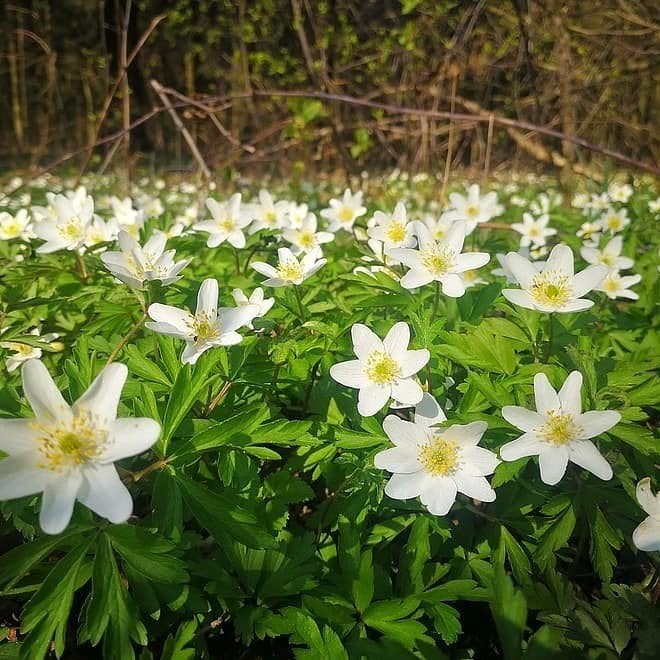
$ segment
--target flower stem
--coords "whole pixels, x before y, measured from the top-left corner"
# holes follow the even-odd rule
[[[232,384],[232,380],[227,380],[217,394],[211,401],[208,405],[205,411],[205,416],[209,417],[208,416],[220,402],[224,397]]]
[[[88,274],[85,263],[84,258],[80,253],[76,251],[76,258],[79,270],[79,274],[82,281],[85,282],[88,278]]]
[[[169,464],[170,457],[165,457],[153,463],[148,466],[142,470],[135,472],[130,475],[133,482],[137,482],[149,474],[162,468]]]
[[[441,285],[439,281],[435,281],[435,288],[434,299],[431,318],[431,324],[436,320],[439,305]]]
[[[545,355],[544,362],[547,364],[552,353],[552,349],[554,336],[554,318],[551,312],[549,316],[548,337],[548,342]]]
[[[305,323],[307,319],[305,313],[303,304],[301,296],[297,285],[294,285],[294,290],[295,296],[297,300],[299,311],[299,315],[302,322]]]
[[[238,277],[241,273],[241,269],[239,257],[239,253],[237,248],[233,248],[235,265],[235,273]]]
[[[147,310],[143,310],[141,317],[130,329],[113,350],[110,354],[106,362],[106,366],[112,363],[120,351],[137,332],[148,318]]]

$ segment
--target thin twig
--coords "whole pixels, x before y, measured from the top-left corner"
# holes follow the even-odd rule
[[[135,323],[110,354],[106,362],[106,366],[112,363],[120,351],[137,332],[144,323],[148,317],[148,312],[144,310],[139,320]]]

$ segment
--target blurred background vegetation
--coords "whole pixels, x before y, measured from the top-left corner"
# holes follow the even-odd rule
[[[241,171],[283,173],[292,166],[329,171],[398,167],[412,172],[443,168],[449,155],[449,165],[496,168],[551,163],[579,171],[600,164],[598,154],[533,132],[476,122],[395,115],[378,109],[311,99],[253,95],[262,90],[316,90],[420,109],[496,115],[550,127],[653,164],[660,161],[660,73],[658,69],[660,4],[646,0],[472,0],[47,0],[3,2],[0,31],[0,169],[40,166],[131,125],[163,102],[149,82],[153,79],[169,90],[166,97],[210,167],[239,167]],[[194,166],[189,149],[170,114],[160,111],[131,130],[130,142],[112,139],[93,150],[92,168],[109,167],[130,154],[130,163],[160,168]],[[150,32],[128,68],[127,85],[118,81],[123,65],[156,17],[164,16]],[[199,103],[193,106],[173,91]]]

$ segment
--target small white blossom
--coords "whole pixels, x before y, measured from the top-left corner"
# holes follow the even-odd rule
[[[408,221],[405,205],[398,201],[392,214],[387,214],[380,211],[375,212],[373,218],[374,224],[368,230],[369,237],[383,242],[385,252],[389,253],[392,248],[410,248],[416,246],[415,229],[413,223]]]
[[[52,205],[56,216],[55,219],[45,219],[34,225],[34,234],[45,241],[36,251],[42,253],[49,253],[61,250],[78,250],[83,247],[88,228],[92,220],[94,208],[93,199],[88,196],[81,203],[78,199],[73,200],[59,193],[52,199]]]
[[[372,416],[386,404],[390,398],[403,404],[414,405],[421,401],[423,394],[421,387],[412,377],[428,362],[430,355],[428,349],[408,350],[410,331],[406,323],[398,322],[390,329],[383,341],[364,324],[354,324],[351,331],[355,355],[358,359],[343,362],[333,365],[330,370],[331,378],[343,385],[358,389],[358,412],[364,416]]]
[[[116,221],[112,219],[105,221],[100,217],[95,215],[87,228],[84,244],[87,248],[91,248],[102,243],[107,243],[115,241],[119,235],[120,228]]]
[[[28,241],[35,236],[32,231],[31,218],[26,209],[21,209],[13,216],[6,212],[0,212],[0,240],[10,240],[18,238],[24,241]]]
[[[394,473],[385,487],[385,494],[394,499],[407,499],[419,496],[421,501],[433,515],[447,515],[459,492],[477,500],[490,502],[495,500],[496,495],[485,476],[493,473],[500,461],[493,452],[477,446],[487,428],[486,422],[475,422],[465,425],[453,425],[443,428],[436,428],[420,418],[416,411],[414,422],[405,421],[394,415],[385,418],[383,428],[395,447],[379,452],[374,459],[375,467]],[[444,420],[444,413],[435,422]]]
[[[143,289],[146,282],[159,280],[166,286],[180,279],[179,272],[189,264],[189,258],[174,263],[175,250],[165,251],[167,236],[161,232],[154,233],[150,239],[142,246],[125,231],[120,231],[119,236],[119,243],[121,251],[112,251],[103,253],[100,258],[108,270],[120,280],[135,289]]]
[[[531,246],[534,248],[545,245],[547,238],[557,234],[557,230],[547,226],[549,222],[549,217],[546,213],[536,218],[529,213],[523,213],[523,223],[513,223],[510,227],[521,235],[520,242],[520,247],[527,247]]]
[[[232,295],[236,304],[239,308],[250,305],[256,308],[252,310],[253,316],[246,321],[245,325],[250,329],[254,329],[252,321],[256,318],[261,318],[269,311],[275,302],[275,298],[265,298],[263,289],[258,286],[248,298],[242,290],[237,288],[232,291]]]
[[[616,182],[612,182],[608,189],[609,196],[612,201],[622,203],[627,203],[633,194],[633,188],[629,183],[621,184]]]
[[[216,279],[205,279],[198,292],[196,313],[155,302],[149,306],[148,313],[154,322],[147,322],[146,327],[156,332],[185,340],[186,346],[181,358],[184,364],[195,364],[204,351],[213,347],[234,345],[242,342],[242,336],[236,331],[253,319],[258,311],[257,305],[248,304],[237,308],[218,308],[219,287]]]
[[[594,290],[604,292],[610,299],[623,298],[634,300],[638,300],[640,296],[629,288],[641,281],[641,275],[622,276],[615,270],[609,272],[605,278]]]
[[[220,203],[210,197],[206,201],[206,205],[212,216],[212,220],[206,220],[192,226],[196,231],[207,232],[209,235],[206,247],[213,248],[227,240],[234,248],[245,248],[246,240],[243,231],[251,221],[251,214],[241,211],[241,193],[235,193],[228,202]]]
[[[632,538],[633,542],[637,548],[643,551],[648,552],[660,551],[660,493],[653,494],[651,487],[651,481],[649,477],[646,477],[638,482],[636,489],[636,496],[640,506],[649,515],[636,528],[633,533]]]
[[[264,262],[254,262],[250,265],[255,271],[269,278],[262,283],[266,286],[277,287],[292,285],[299,285],[327,263],[326,258],[319,258],[320,251],[317,249],[307,253],[299,260],[289,248],[278,248],[278,266],[274,267]]]
[[[320,211],[320,215],[329,221],[328,231],[333,233],[341,229],[349,232],[352,230],[355,220],[365,214],[367,209],[363,204],[363,193],[360,191],[354,194],[347,188],[344,192],[341,200],[332,198],[328,201],[329,207]]]
[[[101,516],[115,523],[125,522],[132,513],[133,505],[131,496],[121,480],[114,465],[115,461],[142,453],[155,443],[160,433],[160,424],[149,418],[116,418],[117,407],[127,374],[126,366],[116,363],[108,365],[96,378],[85,393],[71,406],[64,400],[43,363],[38,360],[30,360],[22,366],[24,392],[35,414],[35,419],[0,419],[0,449],[10,455],[0,461],[0,499],[13,499],[43,492],[39,519],[40,527],[48,534],[59,534],[69,523],[76,500]]]
[[[421,223],[416,223],[416,232],[419,239],[419,250],[404,248],[391,250],[389,254],[411,269],[401,279],[401,285],[408,289],[417,288],[433,281],[441,282],[443,294],[453,297],[461,297],[465,292],[465,286],[461,276],[463,272],[478,268],[486,264],[491,257],[486,253],[476,252],[462,253],[467,227],[465,221],[456,221],[451,226],[442,240],[438,242],[433,239],[427,227]]]
[[[608,231],[613,234],[621,231],[630,224],[630,220],[628,217],[626,209],[618,209],[610,208],[601,216],[600,221],[604,231]]]
[[[283,228],[286,223],[286,216],[290,205],[290,201],[282,200],[275,202],[269,192],[263,189],[259,191],[259,202],[252,204],[249,208],[254,220],[249,230],[251,234],[263,229],[270,229],[275,230]]]
[[[648,204],[648,208],[651,213],[655,214],[660,213],[660,197],[657,198],[649,201]]]
[[[604,265],[611,271],[625,270],[633,267],[634,263],[633,259],[620,256],[623,245],[623,238],[619,235],[610,240],[608,244],[601,250],[591,247],[586,246],[581,248],[580,253],[584,260],[591,264],[600,264]]]
[[[575,312],[589,309],[594,303],[581,297],[599,285],[607,274],[607,267],[600,265],[593,265],[574,275],[574,260],[572,251],[568,246],[561,244],[553,248],[541,272],[528,260],[516,253],[511,252],[506,255],[506,263],[520,285],[521,289],[505,289],[501,292],[509,301],[524,308],[533,309],[543,312]]]
[[[320,245],[331,242],[335,237],[332,233],[325,231],[317,232],[317,221],[316,217],[313,213],[309,213],[302,222],[299,228],[287,228],[283,230],[282,237],[291,244],[293,254],[307,253],[318,249]]]
[[[465,196],[458,193],[449,194],[450,209],[443,213],[441,218],[447,222],[451,221],[462,220],[467,223],[467,234],[471,234],[478,224],[486,222],[503,213],[504,209],[498,202],[497,192],[492,192],[482,195],[478,184],[471,184]]]
[[[505,406],[502,410],[503,417],[511,424],[524,432],[519,438],[500,447],[500,455],[504,461],[512,461],[523,457],[538,455],[541,478],[545,484],[554,485],[562,480],[569,460],[604,480],[609,480],[613,474],[610,466],[591,439],[597,437],[617,424],[622,417],[619,413],[611,410],[582,412],[581,394],[582,374],[575,370],[566,379],[558,393],[551,386],[545,374],[539,372],[534,379],[534,389],[536,404],[536,412],[517,406]]]

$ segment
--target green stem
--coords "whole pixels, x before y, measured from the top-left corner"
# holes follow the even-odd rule
[[[435,283],[435,288],[434,299],[431,318],[431,324],[436,320],[439,305],[440,297],[441,284],[438,280]]]
[[[552,313],[550,313],[549,317],[548,338],[548,342],[545,355],[544,362],[547,364],[552,353],[552,349],[554,336],[554,318]]]
[[[233,248],[235,265],[235,273],[238,277],[241,274],[241,270],[239,257],[239,253],[237,248]]]
[[[305,313],[303,304],[299,289],[297,285],[294,285],[294,293],[297,300],[298,305],[299,309],[299,316],[302,322],[305,323],[307,319]]]

